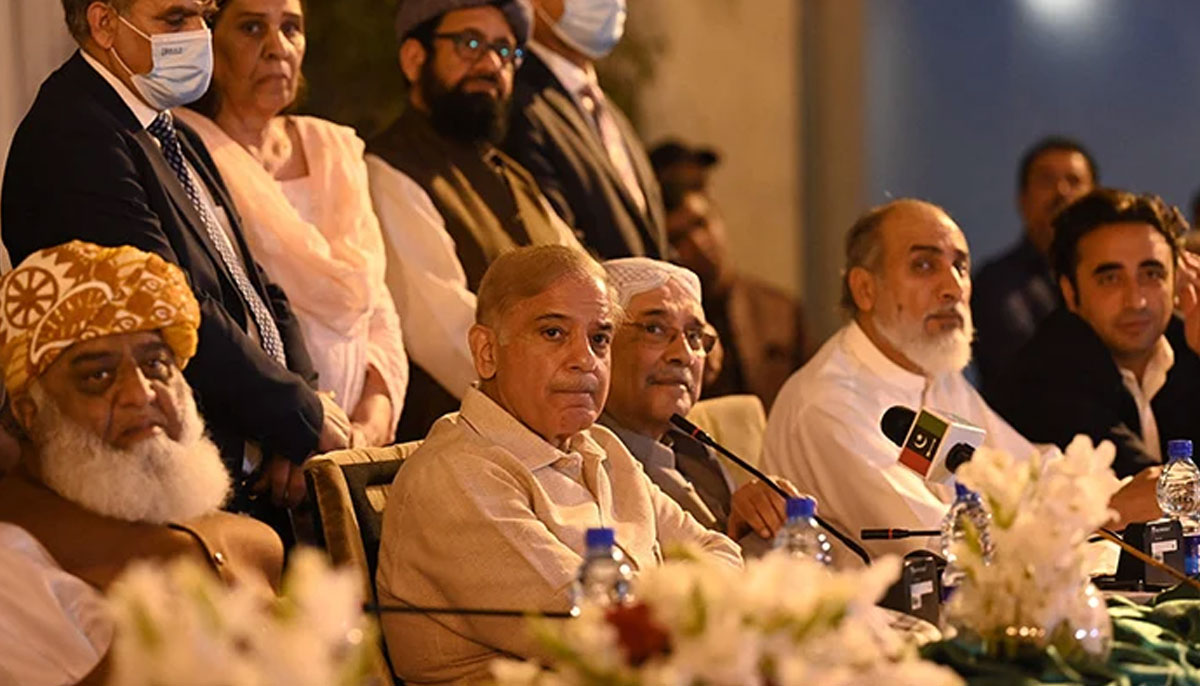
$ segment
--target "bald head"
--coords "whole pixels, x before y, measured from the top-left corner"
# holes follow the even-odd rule
[[[942,208],[922,201],[901,199],[872,210],[856,223],[847,239],[847,266],[844,279],[844,305],[881,350],[900,365],[913,371],[929,374],[960,370],[969,360],[970,339],[974,336],[968,305],[971,289],[969,251],[962,231]]]

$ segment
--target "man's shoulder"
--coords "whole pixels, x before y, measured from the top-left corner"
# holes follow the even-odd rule
[[[791,375],[780,390],[772,409],[772,417],[777,411],[800,415],[815,408],[850,405],[859,403],[876,395],[872,382],[872,375],[847,349],[844,339],[845,333],[844,329],[833,335],[808,362]]]

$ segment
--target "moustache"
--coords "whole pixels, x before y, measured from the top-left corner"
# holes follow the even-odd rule
[[[647,379],[651,385],[673,385],[677,384],[684,385],[690,392],[695,390],[695,382],[690,370],[681,370],[679,371],[669,371],[656,373],[651,375]]]
[[[578,379],[553,382],[550,387],[550,391],[556,393],[581,393],[594,394],[599,390],[600,384],[598,380],[594,378],[583,377]]]

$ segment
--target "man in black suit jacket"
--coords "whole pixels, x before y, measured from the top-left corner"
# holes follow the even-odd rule
[[[1158,198],[1104,189],[1090,192],[1062,211],[1054,221],[1053,262],[1066,307],[1046,318],[997,385],[996,409],[1030,440],[1066,446],[1076,434],[1088,434],[1094,441],[1111,440],[1118,449],[1112,466],[1119,477],[1153,472],[1167,458],[1166,443],[1172,439],[1200,440],[1200,313],[1195,292],[1195,258],[1181,251],[1179,239],[1186,224]],[[1176,292],[1183,318],[1173,314]]]
[[[131,245],[160,255],[185,270],[202,310],[198,352],[185,373],[239,490],[235,494],[244,509],[251,489],[244,467],[260,462],[262,476],[255,490],[271,487],[274,502],[294,504],[303,497],[304,486],[299,464],[313,453],[346,446],[344,413],[314,390],[316,375],[284,293],[264,276],[248,251],[236,212],[216,168],[198,137],[184,126],[174,123],[179,148],[157,137],[172,121],[149,103],[162,104],[172,93],[146,85],[168,56],[156,54],[180,49],[180,43],[154,44],[144,36],[204,30],[202,14],[210,0],[127,0],[110,4],[93,0],[63,0],[68,26],[82,48],[43,83],[34,104],[16,132],[9,155],[0,204],[4,244],[15,264],[36,250],[79,239],[109,246]],[[179,151],[191,177],[178,176],[179,155],[170,151]],[[198,73],[211,68],[211,60],[198,59]],[[204,53],[205,44],[192,42],[186,49]]]
[[[503,149],[533,174],[541,189],[563,219],[576,229],[583,245],[604,259],[634,256],[667,258],[666,230],[660,190],[643,145],[629,121],[599,88],[592,61],[603,55],[571,39],[570,29],[557,25],[564,13],[564,3],[533,0],[536,16],[534,35],[514,82],[512,115]],[[618,36],[623,26],[623,16],[618,24],[608,23]],[[621,4],[612,0],[614,8]]]

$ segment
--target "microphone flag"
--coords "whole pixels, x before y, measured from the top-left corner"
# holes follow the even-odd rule
[[[948,424],[937,416],[925,411],[921,411],[913,425],[901,453],[899,461],[907,467],[924,477],[928,476],[939,447],[948,429]]]

